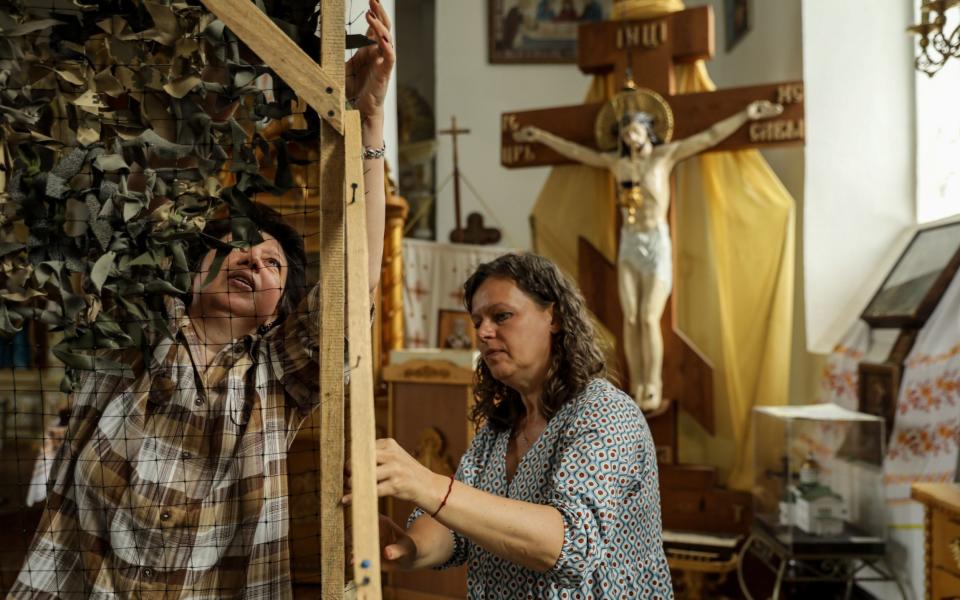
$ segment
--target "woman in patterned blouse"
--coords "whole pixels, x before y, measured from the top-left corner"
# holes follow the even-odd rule
[[[580,294],[550,261],[533,254],[509,254],[480,266],[465,284],[465,301],[476,327],[483,358],[477,366],[473,420],[479,425],[478,433],[461,461],[454,480],[425,469],[391,439],[377,441],[379,493],[418,504],[407,531],[384,519],[382,533],[385,565],[407,569],[468,565],[469,598],[673,598],[671,580],[663,549],[655,450],[643,415],[632,399],[604,379],[605,365]]]

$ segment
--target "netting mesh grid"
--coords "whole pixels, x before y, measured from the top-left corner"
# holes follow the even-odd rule
[[[0,468],[0,592],[26,598],[39,590],[60,598],[154,593],[189,598],[270,597],[287,581],[314,582],[319,571],[319,521],[316,336],[319,259],[319,121],[288,86],[196,0],[175,3],[140,0],[13,0],[0,7]],[[319,56],[316,2],[255,2],[311,56]],[[361,23],[366,6],[348,2],[347,24]]]

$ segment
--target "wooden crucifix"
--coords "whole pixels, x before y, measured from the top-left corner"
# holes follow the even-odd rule
[[[459,162],[458,149],[458,136],[469,134],[471,130],[458,128],[456,116],[451,116],[451,126],[449,129],[439,130],[437,134],[444,135],[450,135],[452,140],[453,160],[453,175],[455,218],[455,228],[450,234],[449,238],[451,242],[462,243],[465,241],[464,237],[465,231],[462,226],[461,207]]]
[[[669,293],[672,283],[670,247],[667,224],[672,164],[696,151],[734,150],[803,141],[803,82],[789,82],[694,94],[675,95],[674,65],[713,56],[713,14],[707,6],[652,19],[603,23],[580,26],[579,67],[587,73],[625,75],[632,64],[638,83],[649,88],[609,102],[503,114],[501,162],[511,168],[578,162],[611,169],[618,181],[622,212],[620,271],[582,238],[579,247],[579,278],[589,306],[612,332],[624,331],[623,296],[618,289],[618,276],[624,278],[624,235],[632,235],[630,247],[635,280],[650,276],[639,288],[646,294],[659,280],[661,292]],[[662,384],[658,377],[648,387],[662,386],[662,396],[676,399],[707,431],[714,432],[712,368],[705,358],[674,326],[672,300],[662,309]],[[664,263],[652,262],[640,255],[666,254],[667,273],[657,272]],[[624,372],[638,371],[632,364],[648,357],[635,348]],[[645,140],[664,141],[664,133],[675,141],[653,151]],[[639,399],[641,391],[634,380],[628,389]],[[644,139],[627,143],[626,132]],[[632,154],[645,146],[647,154]],[[623,106],[636,100],[634,109]],[[620,304],[609,301],[620,296]],[[599,148],[606,141],[613,146]],[[620,155],[630,147],[629,156]]]

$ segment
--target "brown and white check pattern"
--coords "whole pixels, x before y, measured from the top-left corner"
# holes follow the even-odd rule
[[[318,403],[317,335],[319,323],[319,293],[315,287],[303,302],[301,312],[262,336],[248,336],[223,349],[205,370],[201,367],[202,347],[180,301],[170,301],[177,337],[157,343],[149,366],[140,361],[130,372],[89,372],[72,398],[72,414],[66,439],[51,470],[47,507],[10,597],[43,599],[132,598],[200,600],[241,597],[249,600],[291,598],[288,532],[287,451],[302,421]]]

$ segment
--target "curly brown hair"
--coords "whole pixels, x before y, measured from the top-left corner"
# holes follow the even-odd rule
[[[591,379],[608,376],[604,356],[596,341],[597,337],[579,289],[549,260],[538,255],[510,253],[480,265],[464,285],[464,299],[467,310],[471,313],[474,294],[488,278],[509,279],[541,309],[554,305],[554,318],[559,320],[559,331],[551,335],[551,360],[541,397],[543,414],[548,420],[567,402],[580,394]],[[519,393],[493,377],[485,362],[481,360],[477,366],[474,385],[475,404],[470,419],[477,426],[487,423],[496,431],[509,430],[526,411]]]

